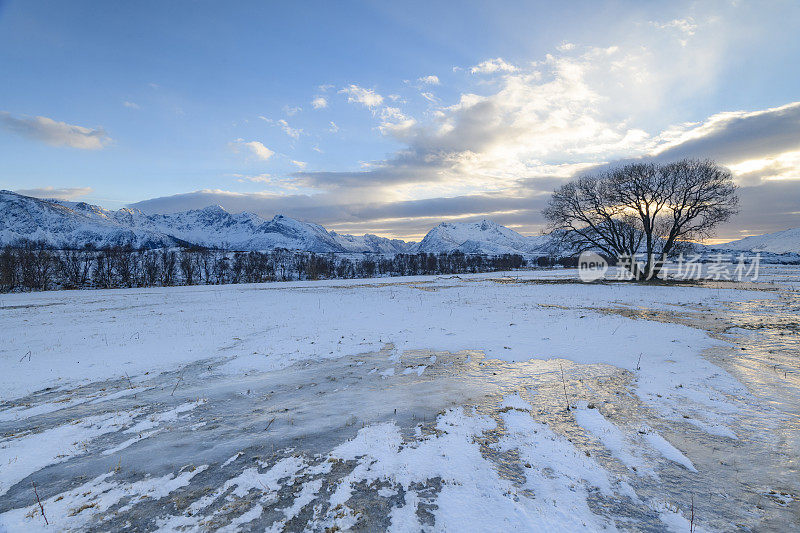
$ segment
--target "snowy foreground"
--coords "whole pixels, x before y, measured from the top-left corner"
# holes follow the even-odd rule
[[[644,286],[627,283],[580,284],[571,270],[461,276],[0,295],[0,530],[289,530],[502,531],[651,530],[695,531],[735,530],[786,531],[800,527],[800,279],[797,267],[769,271],[762,283],[706,283],[690,286]]]

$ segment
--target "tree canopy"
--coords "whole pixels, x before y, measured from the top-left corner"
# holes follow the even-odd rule
[[[687,159],[667,164],[647,163],[632,163],[578,178],[555,191],[544,213],[552,228],[573,251],[596,250],[609,256],[624,259],[634,278],[640,280],[656,278],[667,258],[684,250],[692,243],[711,236],[715,228],[736,213],[738,204],[735,185],[730,171],[710,160]],[[634,259],[637,255],[644,255],[644,264]]]

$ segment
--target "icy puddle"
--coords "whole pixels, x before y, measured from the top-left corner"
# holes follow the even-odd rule
[[[547,355],[521,362],[487,359],[481,351],[402,350],[389,343],[376,352],[302,361],[271,370],[252,368],[224,346],[219,356],[180,366],[171,371],[126,375],[111,380],[46,389],[0,405],[0,530],[116,531],[449,530],[599,530],[672,531],[791,530],[800,526],[800,383],[797,318],[800,308],[798,293],[780,289],[776,298],[734,301],[708,307],[652,306],[553,307],[532,304],[541,321],[551,320],[550,332],[534,332],[544,347],[562,323],[578,324],[574,343],[586,342],[580,363]],[[593,323],[612,324],[604,339],[625,351],[611,366],[592,354]],[[688,324],[730,344],[708,345],[703,357],[691,355],[692,330],[663,322]],[[662,335],[656,348],[633,349],[644,335]]]
[[[77,389],[39,394],[30,403],[58,400],[71,407],[0,424],[5,437],[0,445],[4,470],[10,468],[12,485],[3,487],[0,521],[12,531],[45,526],[33,492],[34,483],[48,519],[58,530],[243,529],[426,529],[567,528],[660,530],[669,525],[682,529],[688,524],[692,495],[701,530],[779,518],[771,506],[789,506],[792,496],[754,494],[740,490],[751,454],[750,440],[717,439],[690,426],[665,421],[630,392],[634,374],[606,365],[579,365],[563,360],[510,363],[485,360],[480,352],[395,354],[390,346],[378,353],[296,365],[279,371],[256,373],[234,380],[205,362],[135,383],[120,381]]]

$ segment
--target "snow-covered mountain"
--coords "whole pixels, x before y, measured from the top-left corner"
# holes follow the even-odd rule
[[[397,254],[422,252],[433,253],[460,251],[464,253],[533,255],[546,253],[549,237],[525,237],[510,229],[488,220],[475,223],[443,223],[430,230],[420,244],[368,234],[361,236],[344,235],[326,229],[320,225],[296,220],[278,214],[269,221],[251,213],[230,214],[219,206],[168,214],[149,214],[136,209],[125,208],[115,211],[86,203],[32,198],[8,191],[0,191],[0,245],[11,244],[22,239],[44,241],[56,248],[81,248],[88,244],[98,248],[127,245],[137,248],[150,248],[189,245],[236,250],[268,250],[278,248],[316,252]]]
[[[547,236],[526,237],[510,229],[488,220],[474,223],[442,223],[430,230],[420,243],[418,248],[419,252],[434,253],[460,251],[464,253],[482,253],[492,255],[507,254],[522,254],[526,255],[544,253],[546,247],[549,240]]]
[[[710,247],[719,250],[758,252],[764,252],[777,254],[790,253],[800,254],[800,228],[794,228],[772,233],[755,236],[746,237],[742,239],[716,245]]]
[[[366,252],[390,254],[415,251],[416,244],[370,235],[359,236],[343,235],[328,231],[320,225],[296,220],[278,214],[269,221],[251,213],[230,214],[221,207],[215,206],[171,214],[148,214],[136,209],[123,208],[114,212],[88,203],[38,199],[0,190],[0,244],[10,244],[22,239],[44,241],[57,248],[80,248],[88,244],[98,248],[122,245],[150,248],[191,244],[208,247],[242,250],[266,250],[280,248],[317,252]]]
[[[349,252],[368,252],[386,254],[409,253],[416,253],[417,243],[413,242],[408,242],[398,239],[390,239],[370,234],[366,234],[362,236],[344,235],[331,231],[330,234],[336,238],[340,244]]]
[[[81,248],[88,244],[98,247],[130,245],[137,248],[151,248],[175,246],[182,244],[180,239],[154,230],[135,230],[120,224],[100,208],[86,204],[77,204],[80,208],[74,208],[55,202],[41,200],[21,195],[8,191],[0,191],[0,244],[11,244],[22,239],[42,241],[59,248]]]
[[[266,250],[280,248],[317,252],[341,252],[346,250],[320,225],[302,222],[278,214],[269,221],[251,213],[230,214],[218,205],[201,209],[164,215],[160,214],[146,214],[138,210],[122,209],[114,213],[114,218],[120,223],[138,230],[154,228],[161,232],[175,236],[180,239],[197,245],[216,248],[223,247],[238,250]]]

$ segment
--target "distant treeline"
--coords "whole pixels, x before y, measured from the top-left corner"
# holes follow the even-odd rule
[[[171,286],[180,285],[255,283],[278,281],[363,278],[369,277],[475,273],[520,269],[528,264],[521,255],[508,254],[496,256],[465,254],[460,252],[383,255],[354,255],[320,254],[277,249],[265,252],[200,249],[163,249],[135,250],[128,247],[119,247],[102,250],[54,250],[40,243],[23,243],[13,246],[7,246],[0,251],[0,291]],[[547,258],[541,258],[535,262],[539,266],[551,266],[557,262]]]

